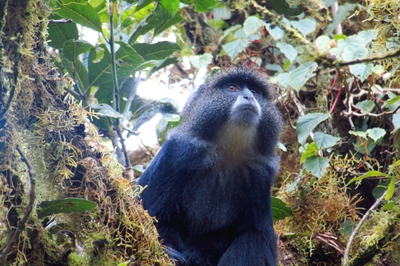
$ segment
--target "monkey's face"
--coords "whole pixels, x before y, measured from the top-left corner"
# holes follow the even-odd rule
[[[261,109],[260,105],[258,101],[262,99],[262,95],[260,89],[250,84],[242,82],[237,82],[234,84],[230,84],[221,90],[230,97],[234,99],[234,101],[230,109],[229,121],[237,125],[251,126],[256,125],[259,123],[261,115]]]

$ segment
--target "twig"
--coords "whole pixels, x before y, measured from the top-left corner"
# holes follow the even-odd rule
[[[385,193],[379,198],[376,201],[368,210],[364,215],[360,221],[352,232],[348,241],[346,247],[343,259],[343,264],[344,266],[348,265],[349,255],[350,249],[354,240],[356,235],[369,216],[376,207],[382,202],[385,197],[387,193],[387,191],[385,191]]]
[[[20,234],[25,228],[26,223],[32,211],[35,199],[35,188],[36,176],[36,172],[32,167],[30,163],[18,145],[17,144],[16,148],[21,157],[22,161],[24,161],[28,169],[28,173],[30,178],[30,185],[29,202],[27,206],[24,214],[20,221],[18,223],[17,228],[9,241],[7,245],[3,250],[0,255],[0,262],[5,262],[6,258],[9,254],[11,251],[13,247],[17,242]]]

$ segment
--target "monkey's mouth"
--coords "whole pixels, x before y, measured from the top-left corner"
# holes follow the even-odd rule
[[[250,112],[254,113],[258,115],[258,112],[257,108],[252,105],[248,104],[244,105],[238,107],[238,111]]]

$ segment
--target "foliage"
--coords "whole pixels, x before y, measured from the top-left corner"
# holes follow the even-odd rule
[[[396,3],[390,0],[379,1],[371,0],[348,3],[331,1],[270,1],[163,0],[159,1],[51,0],[52,13],[40,1],[6,1],[1,5],[0,32],[2,39],[0,64],[2,71],[0,87],[0,216],[1,246],[0,259],[44,262],[51,259],[55,263],[71,252],[69,264],[138,263],[142,265],[170,264],[158,242],[152,219],[145,214],[136,200],[129,180],[121,178],[121,169],[101,142],[91,122],[113,140],[119,160],[128,172],[130,165],[122,139],[158,113],[165,114],[157,128],[160,144],[165,140],[166,130],[179,124],[175,107],[170,100],[148,102],[135,93],[138,84],[161,70],[172,69],[186,77],[206,67],[211,69],[240,64],[260,68],[280,87],[278,101],[288,125],[282,139],[285,151],[281,151],[283,172],[277,179],[276,198],[273,199],[274,220],[280,238],[283,265],[341,264],[341,257],[347,265],[365,265],[373,261],[381,263],[399,263],[397,243],[400,211],[399,205],[400,81],[399,74],[400,56],[398,12]],[[60,209],[42,215],[35,204],[45,200],[55,203],[64,198],[83,198],[98,205],[94,210],[70,214]],[[44,20],[48,18],[48,51],[53,56],[50,63],[46,54]],[[89,43],[81,38],[88,28],[93,31],[96,40]],[[29,185],[34,176],[36,169],[37,187]],[[83,254],[75,247],[73,239],[83,248]],[[2,253],[13,246],[12,255]],[[53,216],[57,221],[57,226],[50,226]],[[182,67],[186,57],[191,65]],[[63,94],[61,86],[70,94]],[[30,14],[30,23],[24,14]]]

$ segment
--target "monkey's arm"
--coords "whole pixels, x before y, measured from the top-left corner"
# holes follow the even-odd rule
[[[138,184],[146,187],[140,196],[142,200],[144,208],[148,210],[149,214],[156,217],[158,221],[157,227],[161,236],[167,238],[166,235],[176,234],[172,231],[175,227],[179,232],[185,227],[181,223],[185,218],[186,214],[184,209],[182,208],[182,204],[185,200],[183,195],[186,194],[188,187],[194,187],[187,184],[193,184],[198,176],[201,176],[201,172],[204,167],[198,167],[204,164],[205,151],[207,151],[207,144],[203,141],[191,136],[184,134],[174,134],[164,145],[148,168],[141,177]]]

